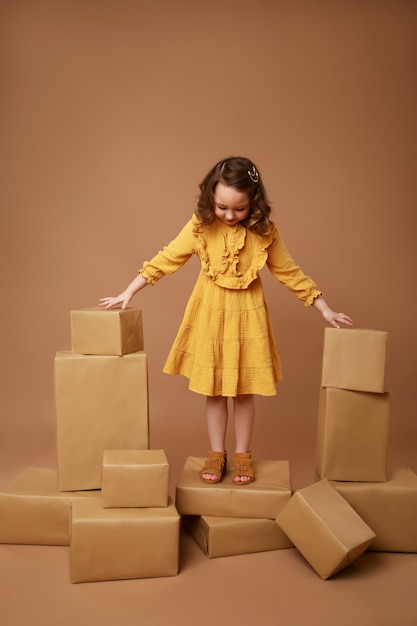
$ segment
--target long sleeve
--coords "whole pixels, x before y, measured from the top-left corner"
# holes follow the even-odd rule
[[[276,237],[268,248],[268,254],[267,265],[272,274],[298,298],[308,306],[312,304],[315,298],[319,297],[322,293],[317,287],[316,283],[310,277],[305,274],[292,258],[278,231]]]
[[[195,248],[195,237],[193,234],[193,227],[192,220],[189,221],[175,238],[149,261],[145,262],[139,272],[148,282],[149,284],[153,284],[167,274],[172,274],[182,267],[196,251]]]

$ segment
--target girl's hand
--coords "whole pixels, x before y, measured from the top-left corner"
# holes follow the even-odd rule
[[[121,304],[121,309],[126,309],[130,301],[136,293],[148,285],[147,281],[142,275],[138,274],[134,279],[122,293],[115,297],[107,297],[99,299],[99,306],[108,309]]]
[[[313,305],[322,315],[324,319],[334,327],[339,329],[341,324],[351,327],[355,326],[351,318],[343,313],[337,313],[330,309],[330,308],[321,296],[314,300]]]
[[[99,299],[99,306],[108,309],[121,304],[121,309],[126,309],[133,295],[129,292],[125,291],[115,297],[107,297]]]
[[[337,313],[330,310],[327,312],[322,312],[323,318],[328,322],[335,328],[340,328],[340,323],[350,327],[353,327],[353,322],[351,318],[343,313]]]

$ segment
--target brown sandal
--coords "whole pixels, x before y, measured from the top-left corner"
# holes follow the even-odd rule
[[[210,451],[204,465],[202,469],[199,473],[200,477],[207,483],[211,484],[215,484],[220,482],[226,469],[227,459],[227,452],[216,452]],[[203,477],[203,474],[210,474],[216,477],[215,481]]]
[[[252,465],[252,455],[249,451],[249,453],[235,453],[233,460],[233,480],[234,484],[241,485],[246,485],[252,483],[254,480],[254,473]],[[241,480],[236,480],[237,477],[248,477],[248,480],[243,481]]]

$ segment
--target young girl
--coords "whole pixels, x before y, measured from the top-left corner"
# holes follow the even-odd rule
[[[291,258],[274,223],[270,219],[271,210],[259,172],[250,160],[240,157],[231,157],[218,162],[209,172],[200,185],[200,193],[196,212],[173,241],[142,267],[137,276],[120,295],[101,299],[99,305],[107,309],[120,304],[123,310],[139,290],[178,269],[195,253],[201,261],[201,270],[185,311],[182,323],[163,370],[165,373],[185,375],[189,380],[189,390],[206,396],[206,414],[210,451],[199,476],[211,485],[221,481],[226,467],[225,437],[228,418],[228,397],[233,398],[233,416],[235,431],[235,453],[233,459],[233,481],[242,486],[254,481],[251,451],[251,441],[255,415],[254,394],[269,396],[276,395],[276,383],[281,379],[281,365],[273,334],[270,316],[264,297],[259,271],[266,263],[273,275],[306,305],[315,307],[329,324],[337,328],[342,324],[352,326],[353,322],[346,314],[333,312],[323,299],[313,280],[304,274]]]

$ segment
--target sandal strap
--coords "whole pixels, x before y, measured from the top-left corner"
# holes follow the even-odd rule
[[[233,473],[233,477],[242,476],[250,477],[253,481],[254,473],[252,463],[252,453],[235,453],[233,460],[233,467],[234,471]]]
[[[212,452],[210,451],[204,465],[202,469],[199,473],[200,475],[205,474],[211,474],[215,476],[219,481],[222,477],[226,466],[227,460],[227,456],[225,452]]]

